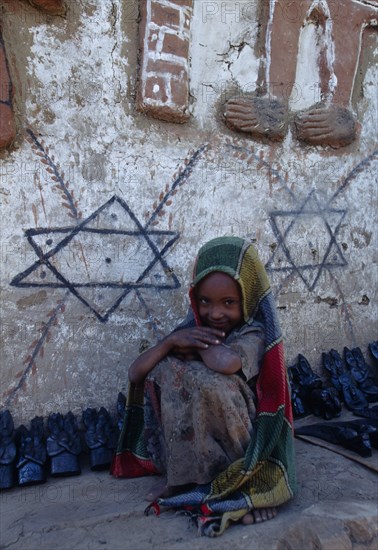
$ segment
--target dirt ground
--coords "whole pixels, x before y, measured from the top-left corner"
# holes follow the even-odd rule
[[[299,492],[292,501],[280,508],[276,518],[258,525],[245,526],[238,524],[232,525],[220,538],[199,537],[196,530],[187,517],[170,511],[162,513],[159,517],[152,514],[146,517],[143,513],[147,503],[144,498],[151,486],[157,482],[155,476],[130,480],[113,478],[106,472],[93,472],[84,464],[81,476],[49,479],[45,484],[3,491],[0,497],[0,547],[5,550],[64,550],[68,549],[179,550],[188,548],[192,550],[234,549],[247,550],[378,550],[378,476],[374,471],[332,451],[297,439],[296,449]],[[374,464],[378,468],[378,451],[374,451]]]

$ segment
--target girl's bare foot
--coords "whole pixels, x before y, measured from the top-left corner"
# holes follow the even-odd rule
[[[160,480],[150,488],[150,490],[145,497],[145,499],[149,502],[154,502],[157,498],[169,496],[170,495],[165,493],[170,490],[169,489],[167,485],[167,480],[164,478]]]
[[[248,513],[241,519],[241,523],[245,525],[249,525],[253,524],[258,523],[272,519],[277,515],[277,508],[263,508],[261,509],[255,509]]]

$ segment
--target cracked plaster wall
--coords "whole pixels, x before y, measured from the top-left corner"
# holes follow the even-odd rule
[[[3,5],[3,33],[15,92],[14,103],[18,133],[13,149],[0,154],[0,179],[2,251],[1,294],[1,404],[9,407],[17,420],[24,421],[39,413],[79,411],[85,406],[114,406],[118,391],[127,388],[127,367],[138,351],[175,326],[187,308],[186,290],[197,246],[212,237],[231,233],[255,239],[262,258],[267,265],[280,310],[289,364],[301,351],[319,371],[321,352],[359,344],[365,352],[367,343],[376,338],[376,154],[376,41],[371,33],[364,47],[364,66],[355,103],[362,129],[358,141],[339,151],[299,145],[289,132],[282,144],[261,143],[233,133],[222,123],[222,105],[232,94],[253,92],[259,68],[257,6],[253,1],[245,12],[234,12],[238,3],[226,2],[229,12],[222,12],[221,3],[208,3],[195,0],[191,30],[190,69],[190,120],[182,126],[151,119],[135,110],[138,51],[138,5],[136,1],[69,1],[66,19],[47,17],[24,5],[10,9],[10,2]],[[308,103],[318,88],[314,64],[308,56],[314,37],[310,30],[302,33],[302,44],[297,74],[298,98],[290,98],[294,110]],[[55,251],[47,258],[53,269],[37,266],[39,255]],[[138,287],[126,288],[125,263]],[[125,234],[126,230],[140,233],[135,242]]]

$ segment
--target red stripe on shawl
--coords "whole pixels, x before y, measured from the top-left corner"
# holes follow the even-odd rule
[[[202,325],[197,308],[197,305],[195,297],[195,290],[192,286],[189,290],[189,295],[191,307],[194,315],[195,322],[197,326],[201,326]]]
[[[130,451],[124,451],[113,456],[112,464],[110,470],[111,474],[116,477],[121,477],[130,478],[139,477],[147,475],[155,475],[159,473],[151,460],[138,458]]]
[[[279,342],[265,354],[262,368],[261,368],[256,387],[258,402],[258,414],[263,413],[276,413],[280,406],[285,405],[285,418],[292,424],[293,420],[290,395],[284,359],[283,347],[283,343]]]
[[[158,503],[156,501],[151,504],[151,505],[147,507],[144,513],[146,515],[148,515],[151,508],[156,516],[160,516],[161,510],[161,509]]]
[[[206,504],[202,504],[200,507],[200,511],[206,516],[208,516],[212,514],[213,512],[211,508]]]

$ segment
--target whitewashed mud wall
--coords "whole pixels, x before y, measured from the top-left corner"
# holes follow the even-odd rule
[[[2,255],[1,286],[1,405],[10,408],[17,422],[54,411],[79,411],[86,406],[114,406],[118,391],[127,391],[127,367],[138,351],[172,328],[185,313],[192,261],[199,245],[217,235],[234,234],[254,239],[272,280],[285,336],[288,363],[304,352],[315,368],[320,369],[320,354],[332,347],[342,351],[343,346],[360,345],[365,352],[368,342],[377,339],[376,308],[377,259],[376,36],[374,29],[363,32],[361,60],[356,71],[352,102],[358,125],[357,137],[349,145],[335,149],[297,141],[291,117],[320,100],[322,80],[319,70],[318,26],[303,25],[298,51],[295,85],[291,91],[288,127],[281,141],[273,142],[230,130],[223,122],[224,104],[233,96],[245,97],[256,91],[262,56],[256,45],[261,40],[260,5],[253,2],[210,2],[194,0],[190,13],[190,47],[187,52],[188,98],[177,110],[189,120],[181,125],[151,118],[136,109],[138,67],[144,62],[138,31],[140,13],[136,0],[68,1],[66,17],[50,17],[21,2],[3,2],[2,20],[3,34],[14,91],[13,106],[18,134],[12,147],[0,153]],[[152,102],[140,96],[138,109]]]

